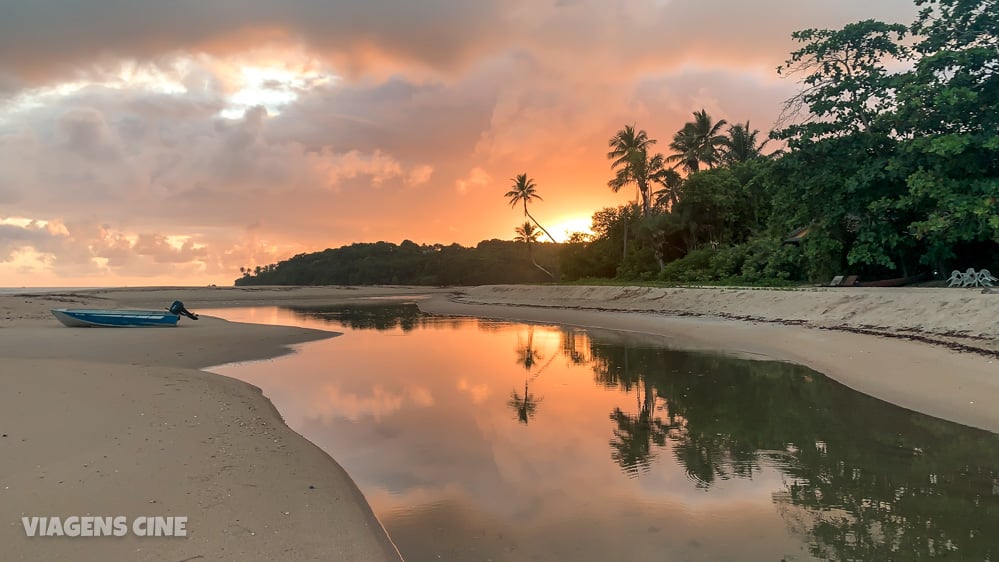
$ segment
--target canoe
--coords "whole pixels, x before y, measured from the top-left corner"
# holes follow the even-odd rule
[[[126,310],[66,309],[51,309],[52,314],[66,326],[75,327],[169,327],[178,325],[179,316],[168,311],[158,310]]]

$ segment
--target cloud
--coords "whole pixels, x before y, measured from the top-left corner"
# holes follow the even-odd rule
[[[487,186],[492,179],[486,171],[479,167],[475,167],[469,172],[467,176],[456,181],[456,187],[458,192],[464,194],[468,192],[470,188]]]
[[[366,156],[355,149],[341,155],[333,155],[328,158],[328,164],[326,168],[326,175],[331,184],[338,184],[343,179],[352,179],[368,175],[372,186],[377,187],[387,180],[403,176],[403,171],[399,162],[378,150]]]
[[[427,183],[432,176],[434,170],[432,166],[428,165],[421,165],[412,169],[408,175],[406,181],[407,185],[415,186]]]
[[[793,47],[789,32],[806,27],[834,27],[868,17],[908,22],[916,10],[909,0],[814,2],[767,0],[751,3],[720,0],[506,1],[390,3],[386,0],[334,2],[243,0],[153,2],[35,0],[10,4],[0,20],[0,216],[34,217],[65,226],[66,233],[3,225],[0,255],[63,276],[101,272],[125,277],[151,270],[203,280],[298,253],[358,241],[474,242],[508,235],[517,217],[503,198],[510,177],[523,172],[535,180],[544,199],[531,209],[540,219],[577,220],[632,196],[607,190],[606,140],[625,124],[636,124],[658,140],[661,151],[694,110],[705,108],[716,119],[750,123],[765,132],[796,85],[772,72]],[[0,286],[31,279],[0,269]]]
[[[92,0],[84,4],[52,0],[35,0],[6,5],[0,27],[0,72],[37,82],[53,75],[67,75],[107,58],[125,57],[151,60],[169,53],[184,50],[224,54],[242,51],[266,41],[302,41],[311,49],[338,61],[344,74],[363,72],[368,67],[390,61],[441,68],[455,68],[478,54],[472,47],[499,39],[502,31],[496,24],[504,19],[503,2],[456,3],[448,0],[427,0],[417,3],[400,3],[387,0],[343,0],[333,3],[318,3],[305,0],[291,0],[279,3],[265,0],[219,0],[209,3],[186,0],[166,3],[150,0],[123,3],[116,0]]]
[[[299,43],[336,66],[340,75],[355,77],[432,72],[454,76],[499,53],[520,50],[561,57],[592,67],[595,60],[609,63],[601,72],[682,63],[691,59],[740,62],[755,60],[771,66],[773,58],[786,54],[790,30],[818,26],[838,26],[852,20],[872,17],[907,22],[917,11],[909,0],[814,2],[790,0],[763,0],[751,3],[726,0],[584,0],[544,3],[522,0],[463,2],[436,0],[402,4],[388,0],[342,0],[331,4],[304,0],[217,0],[210,3],[182,0],[178,2],[93,0],[84,4],[53,0],[10,3],[0,23],[0,73],[30,83],[78,75],[106,62],[124,58],[155,61],[176,52],[202,52],[226,56],[271,43]]]

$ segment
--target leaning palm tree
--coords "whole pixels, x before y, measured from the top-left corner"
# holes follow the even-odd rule
[[[536,199],[544,201],[537,193],[537,187],[533,180],[527,177],[527,174],[520,174],[510,180],[513,181],[512,189],[504,195],[510,199],[511,207],[516,207],[519,202],[523,205],[524,215],[532,220],[531,221],[547,235],[550,240],[557,243],[551,235],[528,211],[528,203]]]
[[[763,149],[769,140],[758,143],[757,136],[760,131],[755,129],[751,129],[749,120],[744,124],[735,124],[729,127],[728,134],[724,146],[722,158],[725,164],[729,165],[763,157]]]
[[[649,139],[647,133],[643,130],[638,130],[632,125],[627,125],[608,141],[608,145],[611,150],[607,154],[607,158],[612,160],[611,167],[615,172],[615,176],[612,180],[608,181],[608,185],[615,193],[625,186],[634,183],[641,197],[643,213],[647,217],[651,211],[651,197],[650,186],[656,175],[660,173],[664,166],[664,157],[660,154],[648,156],[648,147],[656,143],[654,139]]]
[[[526,244],[529,258],[534,266],[555,280],[555,276],[549,271],[536,262],[533,255],[532,246],[540,236],[540,233],[531,222],[525,221],[524,225],[516,226],[515,231],[517,235],[514,239],[515,242],[521,242]]]
[[[694,120],[686,123],[683,128],[674,135],[670,148],[675,153],[666,160],[684,169],[689,173],[697,172],[702,164],[710,168],[718,164],[721,158],[722,148],[725,144],[727,139],[721,132],[722,127],[726,125],[728,121],[722,120],[714,122],[704,109],[693,113]]]

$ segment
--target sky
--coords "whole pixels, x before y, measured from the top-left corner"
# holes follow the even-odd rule
[[[511,239],[524,218],[503,196],[519,173],[533,178],[543,199],[532,204],[531,213],[557,237],[587,229],[593,212],[634,199],[633,191],[611,192],[607,141],[626,124],[646,130],[661,152],[695,110],[705,109],[712,118],[751,124],[764,137],[799,84],[774,72],[795,47],[790,33],[805,28],[834,28],[868,18],[909,24],[917,11],[911,0],[487,0],[474,1],[302,0],[37,0],[0,3],[0,287],[232,284],[242,267],[266,265],[294,255],[357,242],[476,243],[487,238]]]

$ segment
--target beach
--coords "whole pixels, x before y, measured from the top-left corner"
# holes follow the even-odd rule
[[[122,329],[68,329],[57,322],[48,309],[60,307],[95,308],[139,307],[164,308],[179,298],[189,307],[281,304],[287,291],[165,289],[58,293],[0,297],[0,525],[3,560],[336,560],[365,561],[400,560],[398,553],[352,480],[330,456],[285,426],[280,415],[258,389],[243,382],[198,370],[213,365],[273,357],[288,352],[291,345],[337,335],[333,333],[297,328],[231,323],[216,318],[184,319],[178,328]],[[125,516],[131,521],[140,516],[187,516],[187,537],[27,537],[20,518],[33,516]],[[296,302],[310,302],[316,292],[325,300],[381,295],[398,290],[296,290]]]
[[[999,433],[999,295],[956,289],[825,289],[787,290],[545,286],[487,286],[470,288],[383,287],[165,288],[95,290],[0,296],[0,464],[0,537],[8,560],[132,559],[137,560],[397,560],[401,559],[359,490],[334,459],[285,426],[280,415],[255,386],[200,370],[224,363],[271,358],[289,351],[293,345],[337,335],[300,328],[241,324],[205,317],[195,322],[183,319],[177,329],[115,330],[64,328],[49,314],[51,307],[164,307],[179,299],[190,309],[241,306],[320,305],[402,295],[429,297],[418,302],[425,312],[600,328],[636,333],[668,347],[717,351],[749,358],[777,359],[806,365],[855,389],[902,407]],[[72,516],[188,516],[188,537],[26,538],[22,516]]]

